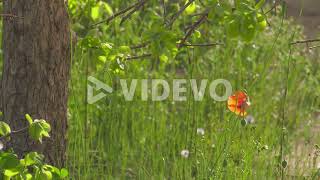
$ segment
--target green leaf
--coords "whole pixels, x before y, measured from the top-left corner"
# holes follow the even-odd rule
[[[33,122],[33,120],[29,114],[26,114],[25,117],[29,123],[30,126]]]
[[[64,168],[63,168],[60,170],[57,168],[51,165],[46,164],[43,166],[43,170],[48,171],[50,171],[52,173],[53,179],[57,179],[58,178],[62,179],[67,177],[69,174],[68,175],[68,170]]]
[[[194,36],[197,38],[201,38],[201,32],[197,30],[194,31]]]
[[[241,34],[242,39],[246,41],[247,42],[249,42],[253,40],[256,34],[256,22],[254,18],[253,18],[251,14],[247,14],[242,21],[240,34]]]
[[[103,63],[105,63],[107,61],[107,57],[105,56],[98,56],[98,60],[102,62]]]
[[[62,168],[60,172],[60,177],[62,178],[66,178],[69,174],[67,169],[63,168]]]
[[[169,58],[164,54],[160,55],[162,56],[159,56],[160,61],[165,62],[163,63],[167,63]]]
[[[20,170],[16,168],[12,169],[8,169],[4,170],[4,175],[9,178],[16,176],[18,173],[19,175]]]
[[[100,6],[94,6],[96,7],[92,7],[91,10],[91,17],[93,20],[97,20],[99,18],[100,12]]]
[[[119,49],[120,52],[125,54],[126,53],[130,53],[131,52],[131,48],[128,46],[120,46]]]
[[[265,0],[261,0],[256,4],[255,9],[261,9],[265,3]]]
[[[49,171],[47,171],[43,170],[43,176],[44,176],[46,180],[51,180],[52,178],[52,173]]]
[[[210,5],[212,7],[216,6],[218,0],[207,0],[209,6]]]
[[[257,24],[258,30],[262,31],[266,29],[265,28],[267,27],[267,22],[265,16],[259,13],[258,13],[256,17],[257,19]]]
[[[103,50],[105,54],[106,52],[106,55],[108,55],[112,49],[113,48],[113,44],[109,43],[102,43],[100,45],[102,50]]]
[[[80,46],[85,49],[88,48],[96,48],[100,46],[101,46],[101,44],[100,39],[94,37],[90,35],[90,36],[85,37],[84,39],[80,41]]]
[[[43,169],[37,169],[35,173],[35,178],[33,179],[38,180],[49,180],[53,179],[53,176],[51,172]]]
[[[11,133],[11,131],[10,126],[6,123],[2,121],[0,121],[0,136],[5,136]]]
[[[33,176],[29,173],[25,175],[25,179],[27,180],[31,180]]]
[[[196,6],[195,2],[191,3],[185,10],[186,14],[190,15],[191,14],[195,12],[196,10]],[[189,1],[190,0],[187,0],[185,4],[187,4]]]
[[[100,1],[99,3],[109,15],[112,15],[113,13],[113,11],[111,7],[108,3]]]
[[[233,38],[235,38],[239,36],[240,32],[240,23],[236,20],[232,20],[230,21],[226,24],[226,28],[228,37]]]
[[[46,164],[43,166],[43,170],[44,169],[53,173],[59,176],[60,176],[60,170],[57,168],[51,165]]]
[[[49,134],[49,133],[51,129],[50,125],[44,120],[43,119],[39,120],[36,119],[30,126],[29,129],[29,134],[32,139],[40,141],[41,144],[43,136],[46,137],[50,137]]]
[[[0,169],[12,169],[17,168],[20,164],[20,162],[16,155],[12,154],[14,153],[10,153],[2,152],[4,153],[0,153]]]
[[[25,158],[20,160],[21,164],[25,166],[30,166],[36,164],[41,164],[42,160],[43,160],[43,156],[42,156],[36,152],[30,152],[32,153],[28,153],[25,157]]]
[[[162,26],[155,22],[147,32],[145,32],[144,37],[145,41],[151,41],[150,48],[151,53],[156,57],[156,56],[160,56],[161,54],[165,54],[172,59],[175,55],[177,50],[176,43],[179,40],[176,33],[174,31],[166,29],[166,28]]]

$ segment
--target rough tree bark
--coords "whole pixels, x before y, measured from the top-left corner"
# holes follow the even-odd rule
[[[4,14],[11,14],[18,17],[5,17],[3,20],[3,45],[4,59],[2,83],[2,96],[1,100],[4,116],[4,120],[8,122],[13,130],[17,130],[27,126],[27,122],[24,117],[27,112],[35,119],[45,119],[51,124],[52,130],[50,134],[51,138],[44,141],[43,144],[36,143],[28,138],[27,133],[18,135],[14,137],[8,146],[13,148],[20,157],[27,152],[32,150],[39,151],[44,154],[47,162],[62,167],[65,161],[67,117],[68,82],[70,74],[70,39],[69,20],[66,8],[63,0],[3,0]]]

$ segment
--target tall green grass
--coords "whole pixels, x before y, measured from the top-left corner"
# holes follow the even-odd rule
[[[224,46],[204,48],[184,48],[184,52],[175,59],[169,59],[169,64],[156,63],[158,59],[148,58],[125,62],[125,70],[117,74],[110,72],[108,63],[101,68],[97,68],[95,62],[95,49],[84,49],[78,46],[75,51],[73,58],[72,76],[69,103],[68,159],[69,169],[73,179],[273,179],[287,176],[288,167],[284,168],[280,165],[291,151],[290,146],[294,132],[306,123],[312,116],[319,102],[317,98],[319,94],[318,82],[319,74],[317,70],[320,63],[307,59],[303,46],[290,46],[289,43],[302,37],[300,28],[286,21],[282,22],[280,18],[274,16],[271,20],[271,27],[257,37],[253,43],[245,43],[238,41],[225,39]],[[157,78],[169,80],[182,78],[193,79],[209,79],[209,81],[222,78],[230,81],[234,90],[246,90],[252,102],[249,112],[255,119],[255,123],[242,125],[242,119],[227,109],[226,102],[215,102],[209,97],[208,90],[202,102],[194,101],[190,87],[186,94],[188,100],[184,102],[173,102],[172,97],[163,102],[141,101],[139,89],[133,101],[129,102],[124,100],[119,83],[119,78],[126,79],[148,79]],[[115,91],[102,100],[92,105],[86,103],[88,76],[92,76],[113,86]],[[128,41],[123,36],[136,28],[132,27],[125,30],[124,34],[105,34],[101,36],[102,41],[111,42],[116,46],[125,45]],[[210,40],[215,40],[224,34],[220,29],[211,34],[205,34]],[[184,158],[180,153],[185,149],[190,152],[189,158]],[[197,128],[204,128],[205,132],[204,136],[197,134]],[[218,91],[223,92],[222,88]]]

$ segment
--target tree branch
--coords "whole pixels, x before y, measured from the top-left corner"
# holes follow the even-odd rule
[[[178,43],[176,44],[180,47],[209,47],[223,45],[225,44],[217,42],[215,43],[198,44],[184,44]],[[141,59],[147,57],[151,57],[152,55],[151,53],[147,53],[147,54],[138,55],[134,56],[129,56],[124,59],[126,60],[132,60]],[[134,46],[131,47],[131,49],[142,48],[148,45],[150,43],[148,42],[140,45]]]
[[[207,9],[203,14],[195,23],[191,25],[186,34],[182,39],[179,44],[178,47],[179,49],[181,46],[181,45],[185,44],[186,41],[192,34],[195,30],[197,28],[207,19],[208,15],[208,13],[209,9]]]
[[[307,40],[301,40],[293,42],[290,43],[290,45],[300,44],[305,43],[320,42],[320,39],[309,39]]]
[[[29,127],[24,127],[26,128],[23,128],[19,130],[15,131],[11,131],[10,133],[4,136],[2,136],[0,137],[0,141],[1,141],[6,138],[12,136],[12,135],[21,133],[27,130],[28,130]]]
[[[177,43],[177,46],[181,45],[179,46],[182,47],[208,47],[215,46],[224,45],[224,43],[216,42],[212,43],[205,43],[199,44],[201,43],[196,44],[198,43],[192,44],[187,43],[181,44],[182,43]],[[135,50],[133,49],[138,49],[147,47],[150,43],[149,41],[146,42],[141,44],[130,46],[130,49]]]
[[[216,42],[218,43],[213,43],[199,44],[180,44],[180,47],[209,47],[214,46],[225,45],[222,43]]]
[[[132,11],[131,11],[121,19],[120,25],[124,23],[125,21],[131,17],[131,15],[137,11],[142,7],[143,7],[143,6],[146,2],[146,0],[142,0],[139,4],[136,5]]]
[[[170,21],[168,22],[167,26],[170,27],[172,26],[174,22],[184,11],[188,6],[192,4],[195,0],[189,0],[177,13],[172,16]]]
[[[95,23],[96,24],[90,25],[93,27],[99,25],[103,23],[107,23],[107,24],[114,19],[119,16],[126,13],[132,9],[139,5],[143,2],[143,3],[147,0],[142,0],[144,1],[139,1],[122,10],[121,10],[118,12],[114,14],[108,18],[99,22]]]

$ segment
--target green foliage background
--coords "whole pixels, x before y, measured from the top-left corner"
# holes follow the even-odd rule
[[[252,179],[265,177],[274,178],[289,174],[287,168],[282,168],[280,164],[286,162],[286,156],[291,152],[290,141],[295,136],[294,132],[312,118],[319,104],[319,82],[318,63],[311,59],[306,59],[305,51],[299,46],[289,46],[290,42],[303,38],[300,28],[285,19],[285,7],[280,7],[280,13],[264,15],[261,4],[256,4],[252,1],[239,1],[235,5],[226,1],[197,1],[176,19],[171,27],[166,25],[186,2],[180,1],[148,1],[143,8],[134,13],[125,22],[121,23],[123,16],[119,16],[108,23],[102,23],[96,26],[92,26],[133,3],[128,1],[70,1],[69,5],[73,24],[73,29],[79,37],[73,58],[70,105],[69,154],[70,168],[75,178],[86,179],[102,177],[110,179],[116,178],[141,179]],[[120,93],[119,78],[147,79],[162,78],[169,80],[177,78],[201,79],[206,78],[210,80],[221,78],[229,80],[235,90],[245,89],[251,98],[252,106],[249,113],[255,118],[255,123],[242,126],[241,119],[227,110],[226,103],[214,102],[205,94],[205,101],[195,102],[189,86],[187,94],[188,102],[173,102],[169,100],[162,102],[141,101],[137,91],[133,102],[126,102]],[[119,89],[103,100],[93,105],[86,104],[86,85],[88,76],[93,76]],[[186,34],[185,29],[197,21],[209,7],[207,21],[197,28],[185,43],[200,44],[218,42],[224,45],[208,47],[187,47],[177,48],[176,44]],[[190,151],[190,157],[186,159],[179,154],[184,148]],[[133,60],[126,60],[127,57],[140,56],[147,53],[152,56]],[[205,128],[205,136],[197,135],[196,128]],[[147,43],[145,47],[136,49],[129,47]],[[266,18],[270,24],[264,29]],[[271,7],[262,7],[266,11]]]
[[[262,10],[252,1],[238,1],[234,4],[224,1],[197,1],[174,21],[171,28],[166,25],[186,2],[180,1],[149,1],[139,10],[134,13],[125,22],[121,23],[123,16],[119,16],[108,23],[102,23],[96,26],[92,25],[105,19],[135,2],[129,1],[69,1],[73,28],[79,39],[73,55],[73,61],[70,102],[69,157],[70,169],[76,179],[116,178],[131,179],[251,179],[264,177],[275,178],[288,174],[288,168],[282,168],[280,164],[286,162],[286,157],[291,151],[290,141],[295,135],[296,128],[305,127],[306,121],[313,118],[314,112],[319,111],[319,82],[318,63],[311,59],[307,59],[305,51],[299,46],[290,46],[290,42],[303,38],[300,28],[285,19],[285,7],[280,7],[280,13],[264,15]],[[188,102],[172,102],[172,98],[163,102],[141,101],[139,90],[133,102],[125,102],[118,84],[120,78],[139,79],[165,78],[169,81],[178,78],[208,79],[212,80],[221,78],[229,80],[235,90],[246,90],[251,98],[252,106],[249,113],[256,119],[254,124],[241,125],[241,119],[226,109],[226,102],[214,102],[206,93],[204,101],[194,102],[190,86],[187,93]],[[103,100],[93,105],[86,104],[87,76],[93,76],[113,86],[116,91]],[[224,45],[208,47],[186,47],[178,48],[176,43],[186,35],[185,29],[197,21],[209,7],[207,21],[197,28],[185,43],[200,44],[218,42]],[[184,148],[190,151],[190,158],[184,158],[179,154]],[[150,56],[128,61],[128,57],[139,56],[150,53]],[[205,136],[197,135],[196,128],[205,128]],[[148,42],[144,48],[129,48]],[[264,25],[266,18],[270,24],[264,30]]]
[[[175,0],[149,0],[126,19],[126,13],[114,18],[108,22],[104,21],[116,13],[132,5],[136,1],[69,0],[68,4],[72,29],[73,42],[72,67],[72,78],[70,82],[68,148],[68,169],[72,179],[254,179],[267,178],[274,179],[290,175],[287,157],[292,150],[291,143],[297,136],[297,130],[302,128],[308,130],[307,122],[314,119],[314,114],[319,111],[319,63],[311,57],[307,58],[307,52],[302,45],[293,46],[289,43],[303,38],[302,29],[285,18],[285,6],[279,6],[277,15],[273,11],[265,14],[271,7],[251,0],[219,1],[215,0],[195,1],[172,23],[172,19],[187,2]],[[214,102],[207,93],[201,102],[194,101],[190,86],[187,93],[188,101],[182,102],[173,102],[171,97],[163,102],[141,101],[139,86],[134,100],[130,102],[125,101],[121,93],[119,79],[157,79],[171,80],[180,78],[213,80],[222,78],[230,81],[234,90],[245,90],[251,98],[252,104],[248,113],[255,118],[255,124],[241,125],[242,118],[238,117],[227,109],[226,102]],[[114,92],[102,100],[92,105],[87,104],[87,92],[88,76],[93,76],[114,87]],[[181,41],[200,18],[205,18],[184,42]],[[216,43],[220,45],[204,47],[194,47],[185,45],[203,44]],[[180,153],[185,149],[190,150],[189,158],[183,158]],[[320,174],[317,169],[312,169],[309,177],[316,177]],[[197,128],[204,128],[205,132],[203,136],[197,135]],[[178,46],[182,42],[184,46]]]

